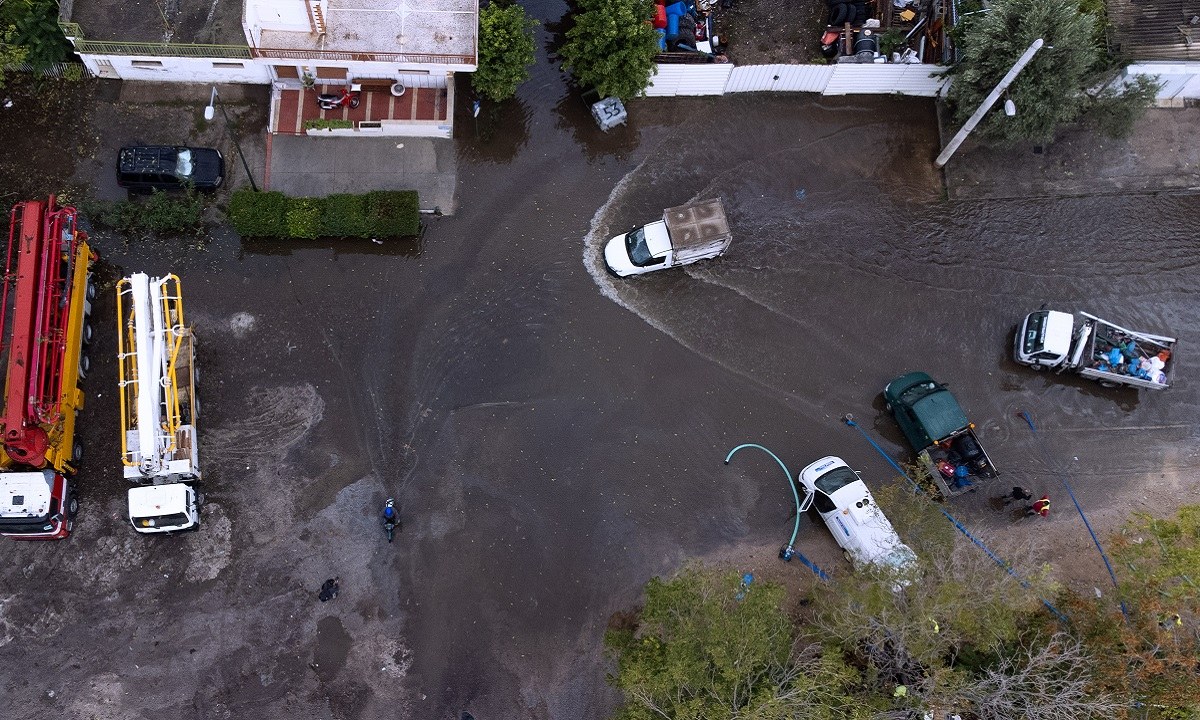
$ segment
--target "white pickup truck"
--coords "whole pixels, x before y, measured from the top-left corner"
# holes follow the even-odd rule
[[[688,264],[724,254],[732,239],[721,198],[715,198],[664,210],[663,219],[638,227],[611,239],[605,247],[604,254],[607,267],[615,275],[625,277]]]
[[[1014,344],[1014,358],[1017,363],[1039,370],[1053,368],[1060,372],[1069,370],[1108,387],[1123,385],[1149,389],[1163,389],[1169,386],[1174,366],[1176,339],[1127,329],[1087,313],[1073,314],[1043,309],[1027,315],[1017,329]]]

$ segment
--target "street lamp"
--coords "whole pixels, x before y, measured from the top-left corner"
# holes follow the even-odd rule
[[[224,105],[219,100],[216,86],[213,86],[209,104],[204,108],[204,120],[211,121],[215,116],[215,108],[219,105],[222,114],[228,127],[237,152],[245,170],[253,191],[259,191],[239,142],[236,127],[228,115]]]
[[[785,561],[790,561],[795,554],[794,546],[798,532],[800,518],[803,513],[800,500],[791,474],[784,464],[772,451],[758,444],[748,443],[737,446],[730,451],[724,462],[728,464],[735,453],[744,448],[754,448],[764,451],[774,459],[784,471],[786,480],[793,493],[796,505],[796,517],[792,534],[788,544],[780,549],[779,557]]]
[[[961,144],[1016,78],[1021,71],[1044,45],[1044,40],[1039,38],[1034,40],[1031,44],[975,111],[938,156],[935,161],[935,167],[943,168]],[[1016,113],[1014,104],[1010,116]],[[1006,103],[1006,113],[1008,108],[1008,103]]]

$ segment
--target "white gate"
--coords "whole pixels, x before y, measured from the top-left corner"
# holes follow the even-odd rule
[[[828,95],[868,94],[894,94],[931,97],[937,96],[946,82],[944,67],[930,65],[876,64],[845,63],[826,65],[799,65],[781,64],[740,66],[713,64],[676,64],[658,65],[658,74],[653,76],[644,95],[654,97],[692,95],[716,95],[741,92],[810,92]]]
[[[724,92],[754,92],[765,91],[788,92],[822,92],[833,75],[835,65],[804,65],[772,64],[734,67]]]
[[[833,66],[834,72],[828,84],[822,91],[824,95],[881,94],[896,94],[912,96],[936,97],[947,79],[943,77],[946,67],[920,64],[864,64],[842,63]]]
[[[658,73],[652,76],[650,84],[644,92],[645,96],[677,96],[720,95],[724,93],[728,78],[734,66],[727,63],[711,64],[657,64]]]
[[[1131,64],[1125,68],[1125,76],[1145,75],[1156,76],[1162,84],[1156,99],[1159,105],[1172,106],[1181,106],[1186,99],[1200,99],[1200,62],[1146,61]]]

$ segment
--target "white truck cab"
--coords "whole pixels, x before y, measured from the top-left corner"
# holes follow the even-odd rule
[[[1129,329],[1085,312],[1075,314],[1043,309],[1026,314],[1015,332],[1013,358],[1017,363],[1041,370],[1052,368],[1059,372],[1070,371],[1108,387],[1129,386],[1145,389],[1160,390],[1169,387],[1173,373],[1177,342],[1176,338]]]
[[[1075,320],[1071,314],[1057,311],[1041,311],[1027,315],[1015,346],[1014,357],[1017,362],[1025,365],[1037,367],[1058,367],[1066,360],[1071,348]]]
[[[162,485],[152,485],[135,487],[128,490],[128,502],[130,522],[137,531],[143,533],[165,533],[178,532],[199,527],[199,502],[194,488],[182,482]]]
[[[33,471],[0,473],[0,535],[25,540],[61,539],[70,535],[78,508],[78,502],[74,495],[71,485],[62,474],[50,469]]]
[[[609,270],[617,276],[625,277],[692,263],[700,260],[719,256],[726,251],[732,239],[721,199],[715,198],[664,210],[663,219],[636,228],[610,239],[604,250],[605,263]]]
[[[798,484],[805,496],[801,506],[803,512],[814,506],[830,531],[854,565],[875,564],[903,570],[915,565],[916,557],[912,550],[904,544],[856,471],[852,470],[842,459],[835,456],[827,456],[803,468],[798,478]]]

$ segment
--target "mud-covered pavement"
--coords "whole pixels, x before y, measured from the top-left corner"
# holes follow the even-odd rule
[[[889,482],[889,467],[837,419],[849,411],[898,455],[902,439],[877,398],[884,383],[906,370],[923,369],[954,387],[1005,477],[1060,498],[1050,521],[1013,526],[987,506],[985,491],[954,502],[956,511],[997,543],[1041,534],[1056,573],[1085,587],[1103,571],[1056,483],[1066,471],[1095,525],[1111,530],[1130,509],[1162,513],[1197,499],[1195,446],[1200,398],[1191,348],[1200,314],[1195,288],[1200,199],[1193,195],[946,202],[928,162],[936,147],[932,107],[921,101],[746,97],[632,103],[630,126],[601,136],[552,71],[541,70],[516,102],[493,116],[459,117],[459,213],[432,221],[419,244],[262,245],[218,234],[205,248],[100,237],[102,294],[84,417],[88,461],[78,481],[84,501],[75,535],[60,544],[0,544],[0,678],[6,718],[456,718],[464,708],[478,718],[606,718],[617,698],[605,684],[601,638],[611,613],[635,605],[644,580],[693,558],[718,558],[805,583],[807,570],[772,558],[790,529],[791,496],[770,459],[746,456],[724,467],[724,453],[742,441],[762,442],[796,469],[826,453],[844,456],[873,485]],[[179,273],[200,346],[205,523],[199,532],[172,538],[137,537],[126,524],[117,448],[112,282],[136,270]],[[1111,390],[1018,368],[1008,358],[1013,324],[1043,301],[1181,337],[1175,388],[1156,394]],[[737,237],[727,257],[656,277],[617,281],[603,272],[598,249],[609,236],[691,198],[724,196]],[[845,573],[826,531],[806,519],[799,549]],[[404,527],[388,546],[376,515],[388,495],[399,499]],[[324,578],[341,576],[341,595],[327,604],[316,599]],[[1018,412],[1032,412],[1044,439],[1036,442]]]

